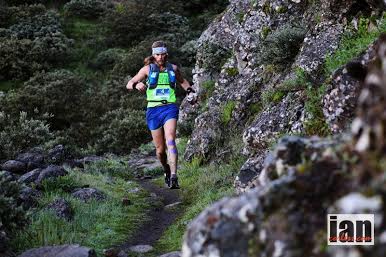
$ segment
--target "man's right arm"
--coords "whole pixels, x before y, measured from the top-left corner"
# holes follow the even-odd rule
[[[146,90],[146,86],[141,82],[142,80],[146,79],[148,72],[148,66],[145,66],[140,69],[140,71],[127,83],[126,87],[128,90],[132,90],[135,88],[139,90],[139,91],[143,91]]]

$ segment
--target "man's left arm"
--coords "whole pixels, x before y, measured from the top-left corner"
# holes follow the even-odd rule
[[[184,78],[183,77],[178,67],[179,66],[175,66],[175,72],[177,81],[186,92],[188,88],[191,88],[191,86],[189,82]]]

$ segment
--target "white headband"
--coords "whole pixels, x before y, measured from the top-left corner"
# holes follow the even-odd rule
[[[160,54],[167,53],[167,48],[165,47],[155,47],[157,48],[152,48],[152,52],[153,56],[155,54]]]

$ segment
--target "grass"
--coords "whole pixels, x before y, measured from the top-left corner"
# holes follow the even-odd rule
[[[375,30],[371,31],[368,30],[368,26],[371,20],[364,18],[359,18],[358,31],[354,32],[352,29],[347,31],[344,35],[340,43],[339,47],[335,53],[327,57],[325,63],[325,74],[332,74],[337,68],[341,67],[367,49],[370,44],[374,42],[381,33],[386,31],[386,17],[384,16],[381,20],[379,26]]]
[[[149,208],[150,204],[147,200],[147,192],[141,191],[136,194],[128,193],[131,188],[138,187],[135,182],[129,183],[122,179],[122,174],[114,172],[121,169],[121,167],[114,168],[112,162],[107,162],[108,171],[93,167],[86,168],[86,172],[75,170],[71,170],[68,175],[55,180],[49,181],[44,183],[44,187],[45,191],[39,202],[39,206],[37,210],[30,214],[31,222],[29,226],[24,230],[18,233],[12,243],[13,249],[20,252],[26,249],[47,245],[76,243],[96,250],[98,256],[102,256],[103,250],[117,244],[124,242],[146,218],[144,210]],[[74,198],[68,193],[71,189],[86,185],[98,189],[105,193],[107,197],[106,200],[98,202],[94,200],[86,203]],[[74,217],[70,222],[57,217],[49,210],[45,209],[45,205],[60,197],[69,201],[74,211]],[[123,197],[128,198],[132,204],[128,206],[123,206],[121,202]]]
[[[227,164],[215,165],[216,164],[201,166],[201,160],[196,158],[190,163],[184,163],[179,173],[183,204],[184,211],[182,215],[173,225],[169,227],[155,246],[155,251],[160,254],[162,253],[180,250],[182,244],[183,236],[186,230],[188,223],[194,219],[199,213],[216,201],[226,196],[230,196],[234,193],[233,184],[234,177],[245,160],[240,159],[236,159]]]
[[[222,124],[227,125],[230,121],[231,120],[233,111],[236,105],[236,102],[231,100],[224,103],[226,104],[222,106],[221,113],[221,120]]]
[[[183,212],[181,216],[165,231],[163,235],[157,243],[154,250],[146,256],[157,256],[163,253],[180,250],[182,244],[183,236],[187,228],[188,223],[194,219],[199,213],[216,201],[226,196],[231,196],[234,192],[233,185],[234,177],[239,170],[245,159],[239,156],[240,149],[240,143],[234,139],[229,142],[234,154],[228,161],[221,164],[207,164],[203,165],[203,160],[199,158],[194,158],[190,163],[182,162],[179,169],[179,180],[181,187],[180,191],[183,204],[182,203]],[[183,153],[187,143],[187,139],[182,139],[178,145],[178,151]],[[159,178],[157,181],[158,184],[163,184],[163,178]]]

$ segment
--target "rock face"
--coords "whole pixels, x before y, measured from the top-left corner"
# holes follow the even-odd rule
[[[60,246],[50,246],[39,248],[29,250],[25,252],[18,256],[19,257],[43,257],[41,256],[50,257],[97,257],[95,251],[89,248],[78,246],[80,245],[62,245]]]
[[[198,157],[208,160],[214,160],[226,157],[234,138],[242,139],[245,148],[239,153],[246,155],[248,159],[235,183],[238,192],[243,192],[254,187],[254,179],[258,174],[269,147],[283,134],[307,134],[309,124],[315,117],[306,107],[308,99],[307,90],[316,91],[324,84],[327,88],[320,102],[327,128],[332,133],[341,133],[352,121],[360,89],[360,83],[347,73],[347,68],[342,67],[328,74],[323,71],[326,58],[336,50],[350,22],[357,24],[360,14],[369,15],[380,11],[385,5],[379,1],[357,1],[353,0],[337,1],[312,1],[269,0],[256,1],[242,0],[231,1],[225,12],[208,27],[197,42],[198,46],[197,60],[193,75],[194,88],[199,94],[199,102],[192,106],[186,102],[182,102],[179,120],[180,126],[185,131],[187,127],[191,129],[191,136],[184,154],[186,160]],[[366,64],[375,56],[371,45],[368,50],[358,57],[358,61]],[[300,79],[299,72],[308,78],[308,84]],[[289,41],[295,41],[299,44],[285,44]],[[331,75],[331,80],[326,77]],[[292,87],[287,86],[292,83]]]
[[[382,35],[375,45],[374,52],[376,57],[366,69],[361,62],[350,63],[348,72],[356,70],[356,77],[363,79],[356,82],[362,89],[358,98],[356,117],[351,125],[351,133],[337,135],[329,140],[317,137],[307,138],[292,136],[282,138],[276,147],[259,165],[263,169],[256,172],[254,188],[237,197],[223,199],[208,208],[192,221],[185,236],[182,252],[182,257],[205,256],[246,256],[250,253],[257,256],[382,256],[386,250],[385,230],[386,226],[385,211],[386,193],[386,179],[384,175],[386,159],[386,55],[386,35]],[[327,213],[373,213],[378,221],[374,223],[374,246],[368,247],[361,246],[339,247],[326,247],[327,229]]]

